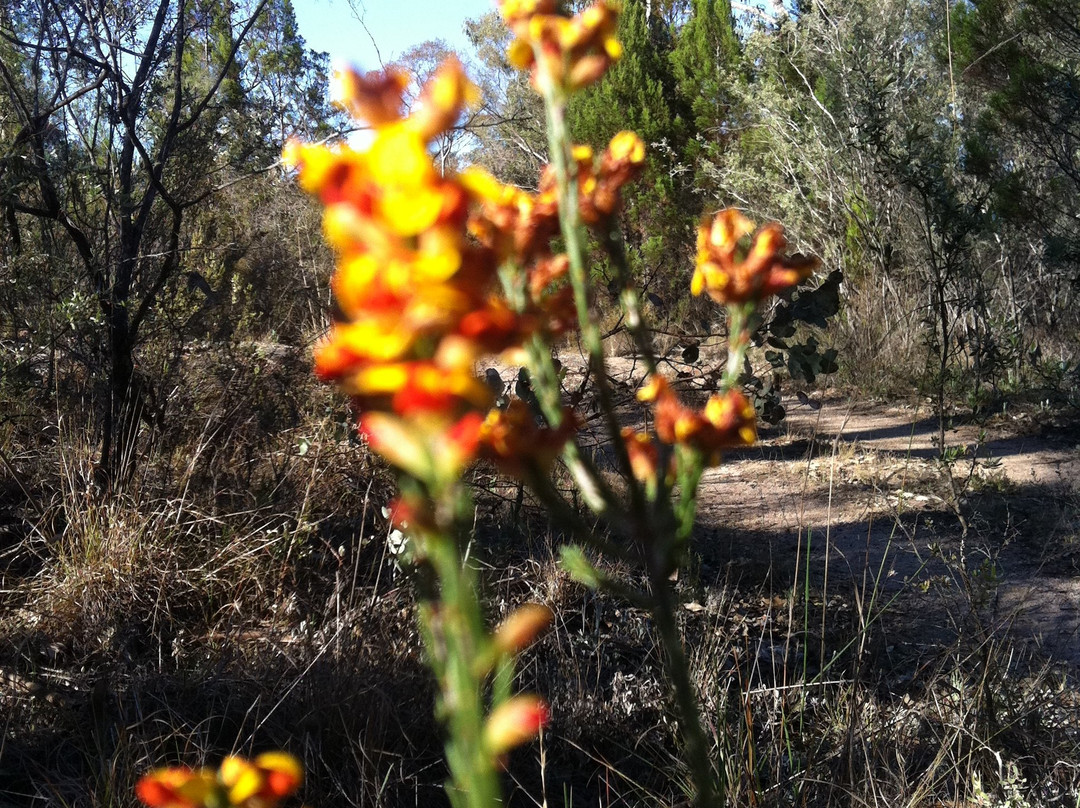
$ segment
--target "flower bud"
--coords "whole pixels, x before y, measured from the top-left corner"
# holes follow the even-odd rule
[[[261,794],[274,800],[283,799],[297,790],[303,782],[303,769],[301,763],[292,755],[282,752],[267,752],[255,757],[255,765],[264,773],[265,781]]]
[[[254,805],[270,807],[292,794],[301,785],[303,778],[302,766],[296,758],[284,752],[270,752],[259,755],[253,762],[238,756],[229,756],[223,760],[218,773],[218,779],[226,791],[229,804],[237,806]]]
[[[549,711],[545,702],[535,695],[522,695],[510,699],[497,707],[488,718],[484,730],[484,741],[490,753],[496,756],[504,754],[515,747],[532,740],[549,721]]]
[[[659,453],[656,446],[648,435],[636,431],[630,427],[626,427],[621,431],[621,436],[625,444],[633,476],[641,482],[647,483],[656,479],[659,465]]]
[[[207,769],[194,770],[184,767],[174,767],[155,770],[142,777],[136,785],[135,790],[137,796],[144,804],[153,808],[196,808],[205,804],[218,788],[213,770]]]
[[[499,653],[506,655],[514,655],[531,645],[551,623],[554,616],[550,608],[541,604],[531,603],[523,606],[512,613],[496,630],[493,639],[495,647]]]

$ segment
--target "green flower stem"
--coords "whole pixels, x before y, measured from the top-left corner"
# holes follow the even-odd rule
[[[464,562],[452,527],[435,532],[415,532],[420,557],[429,564],[437,583],[437,592],[429,592],[418,610],[430,666],[435,674],[439,685],[437,712],[447,728],[446,756],[450,770],[449,795],[454,808],[495,808],[502,804],[501,787],[495,761],[484,745],[486,671],[475,669],[474,660],[486,653],[489,640],[479,600],[479,587],[474,570]]]
[[[701,722],[700,711],[677,619],[679,605],[669,578],[680,562],[694,524],[697,488],[705,465],[705,459],[700,451],[686,446],[675,447],[676,479],[679,488],[677,502],[672,509],[670,496],[672,492],[665,486],[663,490],[665,510],[655,518],[659,525],[650,551],[644,555],[650,586],[651,612],[655,621],[661,645],[664,650],[665,667],[673,689],[675,706],[684,743],[686,760],[695,790],[695,804],[701,808],[712,808],[718,804],[724,789],[716,780],[716,774],[709,758],[709,744]]]
[[[492,704],[497,705],[509,700],[513,694],[513,686],[516,669],[516,658],[512,655],[504,655],[497,660],[494,675],[492,681]]]
[[[526,345],[527,360],[531,381],[540,407],[549,424],[556,428],[562,423],[564,416],[561,395],[561,382],[556,371],[548,345],[538,336],[534,336]],[[593,512],[617,521],[617,512],[608,506],[615,501],[613,493],[593,466],[585,459],[576,443],[569,441],[564,448],[563,457],[587,505]],[[500,278],[509,301],[519,312],[526,306],[525,277],[519,266],[509,263],[500,270]],[[557,506],[561,498],[544,499],[546,504]]]
[[[681,549],[689,539],[696,518],[697,491],[705,466],[705,460],[701,452],[691,447],[677,447],[676,451],[679,494],[675,508],[676,528],[675,532],[677,544]]]
[[[629,603],[635,607],[652,612],[653,604],[651,596],[598,569],[589,561],[581,547],[574,545],[565,545],[560,548],[560,561],[563,567],[570,575],[572,579],[590,588],[608,593]]]
[[[693,521],[692,508],[685,503],[693,497],[700,471],[690,481],[690,490],[683,489],[680,511],[690,511],[689,519],[672,515],[670,501],[652,501],[651,506],[660,506],[664,513],[657,513],[646,501],[641,487],[633,477],[626,447],[623,443],[604,363],[600,330],[589,314],[588,282],[580,219],[576,178],[571,176],[572,154],[565,119],[565,101],[560,91],[549,87],[544,94],[547,113],[549,144],[559,197],[560,223],[570,267],[569,273],[584,345],[589,356],[590,368],[597,386],[600,408],[613,441],[618,461],[629,482],[633,536],[646,562],[652,593],[649,599],[665,653],[667,671],[671,679],[698,806],[716,806],[716,786],[698,706],[676,617],[677,603],[667,578]],[[646,340],[636,295],[630,288],[629,273],[624,259],[620,268],[624,287],[622,298],[630,325],[645,357],[651,360],[651,349]],[[605,504],[605,511],[613,510]]]
[[[653,616],[665,655],[666,669],[672,684],[685,750],[685,756],[695,791],[694,803],[700,808],[713,808],[721,803],[719,797],[724,791],[723,784],[716,781],[716,771],[710,762],[708,741],[700,720],[700,712],[695,689],[689,673],[689,666],[676,616],[678,604],[666,574],[659,568],[651,567],[649,573],[653,604]]]
[[[543,94],[547,116],[549,148],[555,172],[561,232],[569,264],[569,274],[583,343],[589,358],[589,369],[595,381],[600,409],[613,442],[619,467],[628,480],[634,513],[644,514],[645,504],[641,489],[633,478],[628,452],[620,437],[621,431],[604,362],[602,339],[598,325],[590,315],[588,274],[583,241],[583,229],[578,206],[578,191],[576,175],[571,175],[570,168],[573,164],[572,145],[566,123],[566,102],[563,90],[549,85]]]
[[[594,467],[582,454],[579,446],[573,441],[568,441],[563,450],[563,457],[587,506],[597,515],[610,521],[613,527],[625,528],[625,516],[612,504],[617,501],[613,492]],[[549,350],[540,340],[534,338],[527,347],[530,372],[539,403],[548,422],[554,427],[560,425],[564,416],[561,403],[560,385]]]
[[[743,304],[732,304],[727,307],[729,320],[728,358],[724,375],[722,379],[722,390],[726,391],[738,387],[751,335],[750,323],[756,311],[756,304],[752,302]]]
[[[651,343],[641,312],[640,296],[634,283],[621,234],[618,228],[613,224],[604,231],[604,247],[616,270],[619,283],[621,287],[620,302],[626,315],[627,327],[634,341],[641,359],[645,363],[647,374],[652,375],[656,369],[656,362]]]

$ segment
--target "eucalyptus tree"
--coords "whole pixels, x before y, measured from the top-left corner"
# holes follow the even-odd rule
[[[288,119],[289,103],[274,78],[296,70],[273,37],[283,34],[268,14],[291,15],[289,0],[153,0],[147,2],[11,0],[0,17],[0,38],[5,56],[0,62],[0,106],[11,123],[0,136],[0,202],[14,234],[36,221],[51,240],[45,252],[70,279],[73,294],[89,303],[79,310],[80,326],[97,358],[87,357],[88,367],[99,377],[102,394],[97,402],[98,482],[105,490],[121,486],[133,468],[141,424],[163,416],[163,404],[149,372],[139,366],[139,349],[148,326],[164,302],[174,295],[192,246],[189,225],[213,200],[219,188],[236,180],[235,168],[276,152],[275,141],[308,112]],[[252,109],[273,109],[251,132]],[[257,36],[268,44],[254,49]]]
[[[465,31],[473,51],[470,72],[481,90],[482,106],[474,117],[472,132],[476,145],[468,157],[474,162],[485,167],[503,182],[534,190],[541,170],[548,161],[548,147],[542,100],[530,86],[528,74],[510,65],[506,55],[512,36],[498,12],[494,10],[465,22]]]

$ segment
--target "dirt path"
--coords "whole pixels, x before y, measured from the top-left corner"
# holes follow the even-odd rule
[[[919,410],[831,398],[816,411],[796,401],[787,402],[789,415],[783,430],[764,431],[759,447],[733,456],[702,479],[700,514],[704,535],[699,547],[705,563],[758,575],[765,564],[774,586],[790,586],[798,563],[822,595],[857,593],[866,603],[876,590],[879,603],[895,596],[897,640],[918,645],[942,642],[958,630],[977,630],[1000,637],[1004,631],[1014,642],[1058,660],[1080,665],[1080,568],[1074,546],[1080,527],[1080,442],[1074,433],[1040,429],[1030,418],[1000,418],[990,426],[958,425],[946,431],[946,445],[967,450],[954,464],[952,486],[939,460],[936,420]]]
[[[697,550],[704,582],[736,578],[783,593],[806,576],[824,604],[835,594],[867,604],[889,604],[888,615],[895,643],[915,648],[949,642],[960,632],[1010,640],[1022,650],[1080,667],[1080,430],[1053,425],[1041,414],[1012,413],[982,424],[949,423],[944,442],[955,453],[951,481],[939,458],[937,423],[928,404],[918,409],[838,396],[815,401],[817,409],[793,399],[785,402],[788,415],[780,428],[762,429],[758,446],[728,455],[722,465],[705,473],[700,486]],[[616,356],[607,361],[627,421],[640,417],[632,396],[646,376],[642,362]],[[562,355],[566,388],[572,390],[585,377],[582,357]],[[589,443],[602,453],[604,440],[599,433]],[[505,368],[502,376],[512,390],[514,373]]]

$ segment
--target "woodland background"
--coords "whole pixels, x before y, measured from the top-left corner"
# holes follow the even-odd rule
[[[381,508],[393,494],[392,476],[357,441],[348,402],[310,377],[310,348],[329,323],[332,258],[321,239],[320,212],[279,165],[285,139],[363,138],[327,101],[327,58],[305,47],[289,0],[7,0],[0,8],[0,691],[5,731],[0,744],[0,803],[128,806],[133,779],[149,766],[280,746],[303,757],[311,773],[306,802],[321,805],[441,804],[441,764],[406,576],[395,567]],[[748,383],[765,421],[780,422],[786,394],[821,388],[897,400],[928,400],[940,421],[942,459],[946,416],[987,417],[1018,407],[1070,418],[1080,401],[1080,4],[1055,0],[807,0],[765,12],[723,0],[626,0],[619,27],[626,57],[570,110],[576,139],[601,146],[619,129],[635,129],[649,146],[649,170],[628,192],[621,225],[662,351],[693,367],[724,329],[715,309],[688,295],[696,226],[703,216],[727,205],[786,225],[793,248],[822,257],[822,268],[808,289],[766,314]],[[539,799],[585,805],[678,804],[683,774],[661,751],[675,735],[659,689],[650,708],[621,715],[583,684],[615,664],[588,634],[613,609],[572,587],[552,559],[558,536],[527,499],[477,473],[478,535],[495,615],[529,595],[562,604],[584,647],[545,646],[531,671],[541,693],[576,679],[583,695],[557,723],[546,759],[530,750],[512,765],[516,805]],[[860,670],[859,684],[824,708],[784,713],[783,741],[755,749],[755,716],[735,745],[746,764],[739,794],[754,805],[890,804],[1075,804],[1080,744],[1074,719],[1010,724],[1017,749],[1051,743],[1047,758],[1004,765],[996,728],[996,764],[973,739],[948,778],[920,779],[940,752],[922,739],[889,756],[851,756],[855,712],[884,701],[933,697],[890,672]],[[502,180],[533,189],[547,153],[540,102],[503,57],[509,38],[494,12],[466,23],[472,50],[461,54],[486,101],[435,146],[446,170],[481,163]],[[597,307],[613,355],[628,350],[603,261],[596,263]],[[420,43],[398,61],[420,84],[450,50],[443,41]],[[627,618],[618,647],[626,659],[648,660],[650,626]],[[1004,706],[980,702],[972,715],[998,724]],[[836,746],[810,754],[806,736],[824,733]],[[1026,679],[1002,662],[1003,679],[1021,690]],[[941,680],[971,673],[958,662]]]

